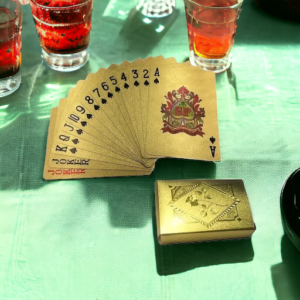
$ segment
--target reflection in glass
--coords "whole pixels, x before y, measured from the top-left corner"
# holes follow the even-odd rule
[[[137,6],[137,10],[140,10],[143,15],[154,18],[159,18],[167,16],[171,14],[172,13],[175,6],[175,0],[141,0]]]

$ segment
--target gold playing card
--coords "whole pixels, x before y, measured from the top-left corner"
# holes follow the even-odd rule
[[[119,65],[112,64],[108,69],[101,68],[95,73],[89,74],[86,79],[78,82],[75,88],[71,89],[67,97],[59,102],[59,106],[51,114],[44,172],[44,179],[65,179],[86,177],[132,176],[148,175],[154,170],[156,158],[169,157],[214,161],[221,161],[217,112],[215,77],[214,73],[202,70],[187,63],[177,63],[174,58],[165,59],[161,56],[143,59],[138,59],[133,62],[126,61]],[[201,219],[206,225],[214,221],[213,213]],[[179,201],[174,208],[179,214],[185,209],[184,204]],[[200,215],[195,213],[192,218],[199,219]],[[228,197],[228,206],[233,204]]]
[[[51,113],[50,123],[48,135],[47,146],[44,169],[44,173],[43,177],[47,180],[68,179],[84,178],[105,177],[133,176],[149,175],[152,170],[148,171],[148,174],[145,170],[141,171],[135,170],[123,165],[119,165],[115,164],[87,159],[75,159],[72,157],[56,154],[51,153],[50,145],[52,144],[52,138],[54,131],[54,126],[56,121],[57,115],[57,108],[54,108]]]
[[[159,84],[156,88],[149,91],[147,132],[147,136],[145,150],[149,157],[173,157],[213,161],[220,161],[220,154],[216,97],[215,76],[213,72],[204,71],[200,68],[191,66],[188,64],[178,64],[172,66],[171,71],[168,65],[160,67],[159,72]]]
[[[179,243],[218,240],[242,238],[246,238],[251,236],[255,229],[255,225],[253,220],[250,206],[243,182],[242,180],[202,180],[187,180],[157,181],[155,186],[156,192],[156,211],[158,240],[162,244]]]

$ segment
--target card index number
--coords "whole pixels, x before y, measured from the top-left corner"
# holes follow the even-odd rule
[[[104,91],[105,89],[105,91],[109,90],[109,86],[105,83],[107,82],[103,82],[101,85]]]
[[[98,97],[101,97],[99,91],[98,87],[97,89],[96,87],[93,91],[93,92],[97,92]]]
[[[121,78],[121,80],[127,81],[127,78],[124,72],[123,71]]]
[[[78,106],[77,105],[76,110],[82,114],[86,113],[85,112],[85,111],[84,107],[80,106]]]
[[[117,81],[114,76],[112,76],[109,78],[114,86],[115,85],[117,84]]]
[[[77,123],[78,122],[80,118],[74,114],[70,114],[69,119],[74,122]]]
[[[146,69],[143,70],[144,74],[144,78],[149,78],[149,74],[148,76],[149,71]]]
[[[136,69],[132,70],[133,73],[134,74],[133,78],[138,78],[138,74]]]
[[[91,96],[86,96],[85,99],[88,103],[89,104],[93,104],[94,102],[95,101],[91,98],[89,97]],[[95,91],[94,89],[93,91]]]

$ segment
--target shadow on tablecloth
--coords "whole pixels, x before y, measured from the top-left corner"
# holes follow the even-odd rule
[[[158,275],[171,275],[184,272],[201,267],[206,267],[214,265],[239,263],[252,261],[254,257],[254,252],[251,239],[238,240],[232,241],[221,241],[197,243],[185,244],[163,245],[163,246],[158,243],[157,234],[155,211],[153,211],[153,235],[155,251],[157,271]]]
[[[212,162],[199,161],[179,159],[171,159],[165,158],[157,160],[155,168],[150,176],[136,177],[104,178],[82,180],[82,185],[85,191],[85,197],[88,202],[101,201],[105,201],[108,206],[110,224],[114,227],[119,228],[140,228],[146,226],[149,221],[152,217],[152,210],[155,204],[155,181],[158,180],[193,179],[201,178],[214,179],[216,172],[216,164]]]
[[[300,271],[300,254],[285,234],[282,239],[281,244],[282,262],[278,264],[271,267],[272,278],[273,284],[278,300],[299,300],[300,294],[300,283],[299,279]]]

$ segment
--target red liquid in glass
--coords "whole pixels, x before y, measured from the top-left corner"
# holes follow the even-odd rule
[[[40,39],[40,43],[44,50],[51,53],[63,54],[65,53],[69,54],[81,51],[88,47],[90,38],[92,7],[93,1],[79,0],[72,0],[68,1],[56,0],[49,1],[41,0],[35,0],[36,3],[44,6],[45,7],[37,6],[32,0],[31,3],[32,13],[36,25],[36,29]],[[80,6],[75,6],[79,4],[83,4]]]
[[[195,0],[193,1],[205,6],[210,6],[202,8],[195,5],[191,13],[186,8],[186,13],[189,41],[189,46],[190,50],[195,52],[198,56],[211,59],[216,59],[223,58],[230,50],[233,44],[236,30],[237,10],[225,8],[229,5],[230,6],[236,4],[238,0]],[[224,9],[211,9],[208,7],[224,7]]]
[[[238,3],[238,0],[194,0],[192,1],[200,5],[208,7],[225,7],[232,6]]]
[[[22,45],[21,40],[21,27],[17,24],[21,24],[17,20],[18,16],[12,11],[6,8],[1,7],[0,10],[0,64],[0,78],[8,77],[14,75],[18,72],[21,62],[21,49]]]

